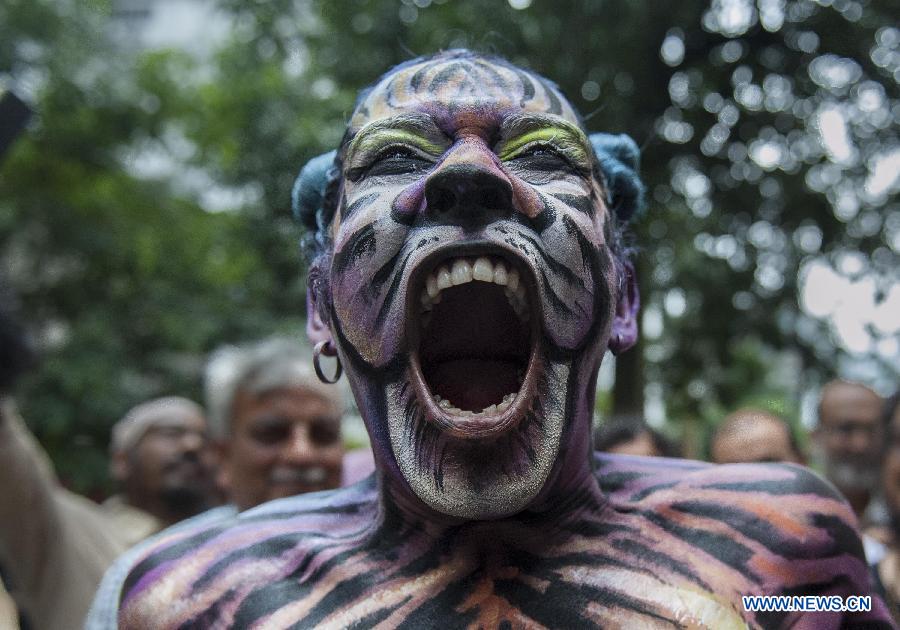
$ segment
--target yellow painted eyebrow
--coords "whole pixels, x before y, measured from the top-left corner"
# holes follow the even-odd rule
[[[502,160],[513,159],[521,149],[534,143],[546,143],[558,148],[579,165],[589,169],[592,162],[590,146],[587,137],[578,127],[563,120],[540,117],[528,117],[513,121],[503,133],[503,138],[497,151],[498,157]]]
[[[430,120],[416,116],[402,116],[372,122],[361,128],[350,142],[347,153],[347,160],[351,162],[356,155],[366,155],[392,144],[407,144],[415,147],[431,155],[440,155],[446,148],[443,136]]]

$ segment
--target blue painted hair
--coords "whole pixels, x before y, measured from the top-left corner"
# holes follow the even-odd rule
[[[620,222],[626,223],[640,215],[644,207],[644,195],[645,189],[639,175],[640,151],[634,140],[624,134],[592,133],[589,137],[595,153],[600,171],[604,177],[608,196],[607,203],[611,211]]]

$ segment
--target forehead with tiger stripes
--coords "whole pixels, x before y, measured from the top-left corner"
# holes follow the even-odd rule
[[[544,499],[575,477],[590,474],[587,455],[595,373],[614,326],[632,325],[636,306],[620,303],[620,273],[610,249],[611,225],[603,179],[592,145],[573,108],[550,82],[512,65],[465,52],[452,52],[400,67],[382,78],[358,103],[337,158],[341,176],[329,231],[330,251],[313,265],[313,299],[333,338],[370,431],[379,465],[401,491],[438,513],[459,518],[494,518],[515,513]],[[560,458],[561,452],[579,452],[578,461]]]

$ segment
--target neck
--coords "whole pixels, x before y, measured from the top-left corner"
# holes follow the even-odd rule
[[[567,457],[562,453],[557,461],[562,463],[550,473],[544,488],[527,508],[517,513],[488,520],[470,520],[445,514],[434,510],[415,494],[404,480],[379,467],[378,472],[378,519],[382,527],[406,531],[415,531],[430,538],[461,535],[470,543],[477,544],[479,540],[522,542],[529,538],[550,543],[577,530],[578,523],[602,510],[607,501],[592,470],[589,453],[585,452],[579,457]]]
[[[163,526],[167,527],[192,516],[204,510],[206,506],[196,502],[192,504],[173,505],[162,497],[149,497],[141,493],[127,492],[126,497],[127,503],[133,507],[145,511],[158,520]]]

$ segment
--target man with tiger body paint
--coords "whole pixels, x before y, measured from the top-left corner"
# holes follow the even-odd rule
[[[748,613],[741,607],[741,595],[865,595],[870,586],[852,512],[831,487],[802,467],[788,465],[714,467],[697,462],[592,454],[590,428],[598,366],[606,350],[625,351],[635,341],[638,292],[619,233],[641,201],[636,145],[624,136],[586,135],[576,112],[550,82],[504,61],[460,50],[398,65],[361,96],[339,150],[308,163],[295,186],[295,208],[310,231],[305,247],[311,258],[308,335],[336,349],[372,438],[376,474],[348,489],[281,499],[250,510],[223,524],[165,535],[133,568],[122,589],[119,623],[123,628],[383,628],[692,627],[698,628],[891,626],[881,601],[868,613]]]

